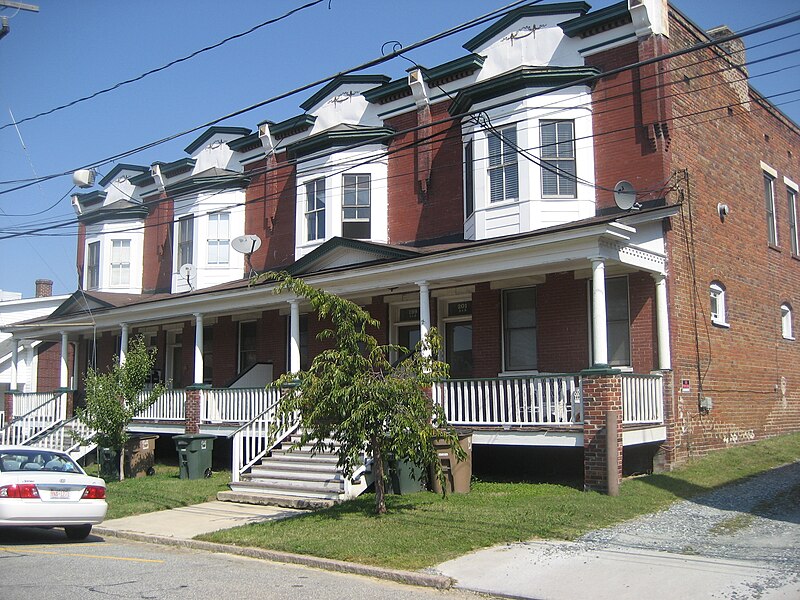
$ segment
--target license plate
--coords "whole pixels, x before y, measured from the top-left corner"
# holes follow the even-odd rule
[[[50,495],[51,499],[69,499],[70,495],[69,490],[62,490],[56,489],[51,491]]]

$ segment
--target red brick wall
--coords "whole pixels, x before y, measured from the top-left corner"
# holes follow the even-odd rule
[[[60,369],[61,347],[60,342],[44,342],[37,347],[37,391],[42,392],[48,392],[60,388]],[[71,360],[69,365],[71,368]]]
[[[660,103],[657,92],[661,89],[653,76],[654,66],[643,69],[629,70],[616,75],[605,77],[598,81],[592,93],[592,100],[594,104],[593,127],[595,150],[596,204],[598,209],[614,207],[613,190],[617,182],[624,180],[631,182],[637,191],[642,192],[640,200],[658,197],[670,174],[669,154],[661,145],[654,147],[648,135],[648,127],[656,120],[669,118],[653,108]],[[625,46],[616,48],[587,57],[586,64],[605,71],[631,64],[650,57],[655,50],[652,42],[639,47],[635,42]]]
[[[246,192],[245,232],[257,234],[262,240],[262,245],[251,257],[253,268],[260,272],[286,266],[294,261],[295,235],[295,194],[295,167],[288,162],[284,152],[277,159],[277,163],[270,162],[266,159],[250,164],[245,168],[246,172],[255,172]]]
[[[501,307],[501,292],[497,290],[492,290],[488,283],[477,284],[472,296],[473,334],[473,376],[479,378],[496,377],[502,369],[502,332],[500,319]]]
[[[589,366],[589,343],[587,283],[585,279],[576,279],[571,271],[548,275],[545,284],[537,286],[538,354],[539,370],[545,372],[577,372]]]
[[[404,243],[455,235],[463,236],[462,150],[460,125],[457,120],[395,137],[389,145],[388,177],[389,181],[388,202],[389,208],[388,221],[389,243]],[[386,120],[386,125],[397,130],[404,130],[417,125],[417,116],[414,111]],[[430,183],[425,198],[420,195],[417,181],[420,172],[419,167],[428,157],[431,165]],[[431,117],[434,121],[448,117],[447,102],[431,106]],[[426,135],[435,137],[418,145],[413,144]]]
[[[287,371],[287,342],[288,338],[287,327],[288,320],[285,316],[281,316],[278,310],[263,311],[261,322],[265,333],[259,347],[259,360],[266,362],[271,362],[273,366],[273,376],[276,378]]]
[[[680,390],[680,380],[689,379],[691,393],[677,393],[674,406],[683,435],[676,436],[675,449],[679,460],[717,448],[800,429],[800,376],[795,366],[800,363],[800,342],[782,340],[780,325],[780,303],[790,301],[797,312],[800,307],[800,260],[791,256],[788,240],[788,210],[783,176],[800,182],[799,131],[753,95],[745,107],[735,72],[700,77],[727,65],[712,49],[672,60],[671,68],[690,65],[673,73],[673,166],[687,171],[688,177],[670,197],[683,203],[680,216],[673,218],[668,238],[670,269],[669,286],[675,387]],[[775,183],[779,249],[768,248],[762,176],[759,160],[779,171]],[[729,329],[715,326],[710,323],[709,284],[719,280],[726,288]],[[689,24],[680,24],[675,16],[670,29],[674,48],[690,45],[701,39]],[[705,415],[697,408],[700,397],[711,397],[714,407]],[[730,205],[730,215],[722,222],[716,209],[719,201]],[[782,377],[786,383],[786,395],[781,390]]]
[[[236,377],[238,364],[238,322],[233,322],[230,316],[220,316],[213,327],[213,363],[212,386],[217,387],[223,387],[227,385]]]
[[[628,276],[631,349],[632,368],[635,373],[647,373],[658,367],[657,356],[657,334],[655,316],[655,283],[652,277],[646,273],[633,273]]]
[[[589,490],[606,491],[608,487],[607,454],[607,441],[606,414],[611,410],[618,411],[618,427],[616,444],[618,469],[617,481],[621,480],[622,472],[622,400],[621,377],[611,375],[596,375],[583,377],[584,451],[584,489]]]
[[[165,197],[158,197],[147,202],[149,213],[145,220],[145,225],[143,247],[143,279],[142,284],[144,293],[154,293],[167,292],[171,291],[173,259],[172,232],[173,228],[172,223],[174,217],[173,200]]]

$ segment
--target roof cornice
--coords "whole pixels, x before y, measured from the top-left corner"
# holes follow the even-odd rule
[[[567,84],[573,81],[577,82],[589,77],[598,75],[600,71],[593,67],[534,67],[524,66],[460,90],[450,108],[450,115],[456,115],[468,111],[472,105],[478,103],[524,89],[528,88],[549,87]]]
[[[149,168],[144,166],[123,163],[119,163],[98,182],[101,187],[104,187],[114,180],[122,171],[134,171],[138,173],[145,173],[149,172]],[[128,178],[130,180],[139,175],[135,175]]]
[[[234,127],[223,127],[213,126],[208,129],[186,147],[184,150],[187,154],[192,154],[198,149],[207,141],[216,135],[223,134],[228,134],[240,136],[245,136],[251,133],[250,128]]]
[[[572,38],[578,36],[583,38],[627,24],[632,22],[627,0],[622,1],[591,13],[559,23],[559,27],[561,28],[565,35]]]
[[[390,81],[390,77],[383,75],[341,75],[333,79],[300,105],[304,111],[308,111],[342,85],[351,84],[372,84],[379,85],[384,84]]]
[[[335,147],[363,143],[371,141],[387,145],[395,132],[393,129],[382,127],[366,128],[347,130],[330,130],[311,136],[288,145],[287,152],[292,156],[304,156]]]

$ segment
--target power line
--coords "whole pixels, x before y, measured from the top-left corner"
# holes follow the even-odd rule
[[[515,0],[514,2],[439,33],[435,34],[404,48],[337,73],[303,85],[199,125],[140,146],[78,167],[41,177],[37,181],[43,181],[72,174],[75,170],[95,168],[114,162],[137,153],[212,126],[226,120],[276,102],[318,86],[329,82],[338,77],[370,68],[389,61],[407,52],[427,45],[482,24],[510,11],[517,6],[524,3],[529,3],[528,0]],[[0,195],[23,189],[32,185],[35,181],[29,181],[16,187],[0,191]],[[536,0],[531,4],[538,4],[544,0]]]
[[[265,21],[247,30],[228,37],[218,42],[195,51],[188,55],[175,59],[164,65],[154,68],[139,75],[61,105],[21,119],[16,124],[25,123],[62,110],[92,99],[143,79],[149,76],[165,70],[175,65],[192,59],[199,55],[220,47],[231,41],[244,37],[264,27],[281,21],[301,11],[313,7],[327,0],[314,0],[303,5],[293,9],[280,16]],[[15,125],[13,122],[0,125],[0,131]]]

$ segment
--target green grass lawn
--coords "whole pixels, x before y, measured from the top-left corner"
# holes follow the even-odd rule
[[[179,478],[178,467],[158,464],[155,467],[156,472],[154,476],[133,478],[115,482],[107,482],[107,495],[108,511],[106,519],[112,519],[201,503],[215,499],[217,491],[226,490],[230,481],[230,471],[214,472],[210,478],[192,480]],[[86,470],[96,474],[96,467]]]
[[[535,538],[572,539],[588,531],[666,507],[674,502],[800,459],[800,433],[718,452],[670,473],[640,477],[623,482],[619,496],[614,498],[564,485],[545,484],[473,482],[471,494],[442,497],[427,492],[387,497],[388,514],[378,517],[373,514],[374,496],[369,494],[335,507],[283,521],[251,525],[201,536],[200,539],[222,543],[265,548],[403,569],[418,569],[433,565],[482,547]]]

